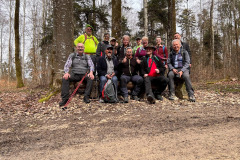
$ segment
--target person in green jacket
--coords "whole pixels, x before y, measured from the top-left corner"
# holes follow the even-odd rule
[[[136,39],[137,47],[136,45],[133,49],[133,56],[134,56],[138,48],[142,46],[141,43],[141,39],[142,38],[138,37]]]
[[[85,33],[81,35],[76,39],[74,41],[75,46],[77,46],[78,42],[79,43],[85,44],[83,45],[85,46],[84,53],[90,55],[91,58],[94,64],[94,65],[96,69],[96,53],[97,47],[99,42],[95,36],[93,36],[93,27],[91,25],[87,24],[85,29]]]

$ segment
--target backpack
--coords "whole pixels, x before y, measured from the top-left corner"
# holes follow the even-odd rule
[[[102,91],[102,97],[105,103],[114,103],[118,102],[117,95],[117,91],[116,87],[112,81],[113,80],[109,79],[104,86],[103,90]]]
[[[87,39],[87,35],[88,34],[84,33],[85,39],[83,43],[84,45],[85,43],[88,38]],[[95,46],[95,48],[97,44],[96,43],[93,36],[92,37],[93,42],[94,40]]]

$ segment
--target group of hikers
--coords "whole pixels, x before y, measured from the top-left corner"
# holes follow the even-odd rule
[[[59,104],[60,106],[64,106],[70,98],[69,87],[70,89],[70,82],[78,82],[84,77],[85,77],[84,81],[86,84],[83,101],[86,103],[90,103],[90,95],[93,85],[94,80],[97,76],[100,80],[99,87],[99,102],[105,102],[103,89],[110,80],[114,87],[115,85],[115,92],[119,87],[124,103],[128,103],[129,99],[127,85],[131,81],[134,85],[133,89],[131,92],[131,99],[138,101],[140,100],[139,96],[143,90],[146,94],[147,100],[151,105],[155,103],[156,99],[161,101],[163,100],[162,93],[168,85],[169,93],[169,100],[176,100],[178,99],[175,94],[175,81],[179,80],[186,85],[186,90],[190,101],[195,102],[194,90],[193,90],[189,74],[191,65],[190,54],[190,50],[188,44],[181,41],[181,35],[177,31],[174,35],[174,39],[170,48],[170,52],[169,54],[166,46],[162,45],[160,36],[156,36],[156,45],[154,46],[148,43],[148,37],[136,38],[137,45],[133,48],[130,45],[130,38],[127,34],[122,37],[122,45],[119,45],[114,37],[110,37],[109,33],[104,33],[104,39],[102,42],[98,42],[97,38],[93,34],[93,27],[88,24],[86,26],[85,33],[79,36],[74,42],[76,47],[75,52],[70,54],[65,64],[64,69],[65,74],[62,79],[62,87],[61,94],[62,100]],[[164,73],[168,70],[167,75]],[[120,84],[118,88],[118,80]]]

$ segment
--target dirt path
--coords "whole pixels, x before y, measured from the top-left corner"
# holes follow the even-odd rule
[[[231,93],[221,93],[203,90],[196,91],[197,103],[191,103],[186,100],[173,102],[166,99],[162,102],[157,102],[156,105],[149,105],[144,102],[135,103],[132,101],[127,104],[102,104],[95,100],[88,105],[80,102],[76,96],[70,105],[68,110],[64,112],[59,109],[56,102],[60,99],[57,95],[51,102],[43,104],[37,107],[28,107],[16,105],[13,109],[8,109],[1,107],[0,132],[0,159],[70,159],[95,159],[100,160],[104,159],[108,160],[115,159],[177,159],[240,159],[240,95]],[[3,95],[1,106],[6,106]],[[31,104],[34,102],[22,100],[26,104]],[[13,94],[9,94],[9,99],[14,99]],[[29,99],[28,94],[25,99]]]

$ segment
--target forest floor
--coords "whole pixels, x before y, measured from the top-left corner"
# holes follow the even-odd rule
[[[125,160],[138,159],[142,160],[157,159],[185,159],[218,159],[222,160],[231,159],[240,159],[240,81],[233,80],[210,83],[194,83],[195,93],[197,101],[194,103],[185,100],[170,101],[165,97],[163,102],[158,101],[155,105],[146,104],[146,100],[139,102],[131,101],[127,104],[120,103],[116,104],[106,104],[100,103],[96,100],[92,100],[90,104],[83,103],[82,96],[75,96],[69,105],[69,109],[62,111],[58,106],[60,99],[60,93],[53,97],[48,102],[42,103],[38,102],[42,95],[46,95],[47,91],[39,87],[34,89],[26,88],[18,89],[6,88],[6,84],[1,84],[0,97],[0,160],[22,159],[31,160],[39,159],[50,160],[62,159],[77,160],[104,160],[120,159]]]

